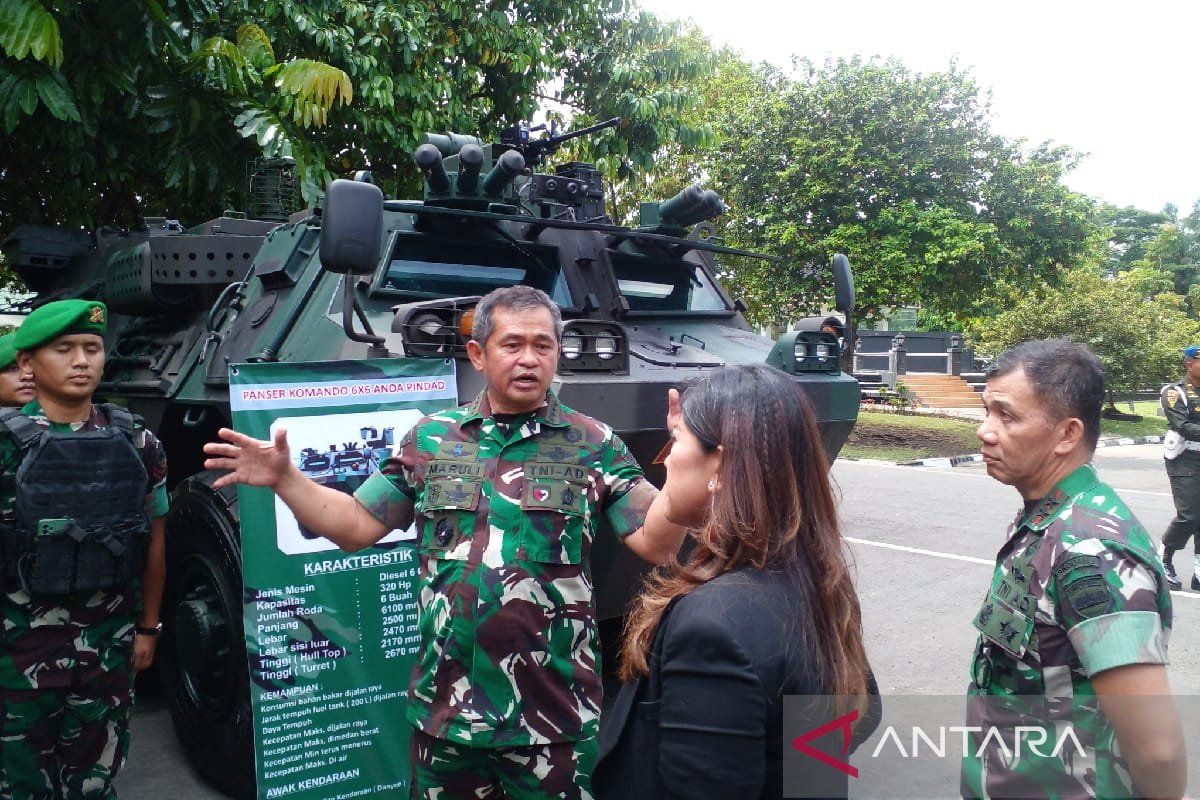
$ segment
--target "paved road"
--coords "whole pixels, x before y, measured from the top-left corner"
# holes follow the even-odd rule
[[[842,518],[847,535],[852,539],[870,657],[885,695],[959,695],[965,690],[968,661],[976,637],[970,624],[988,582],[995,553],[1019,504],[1016,492],[989,479],[980,464],[943,469],[901,467],[865,462],[838,461],[833,473],[842,495]],[[165,709],[152,700],[141,707],[135,719],[130,763],[118,782],[123,800],[202,800],[219,797],[199,783],[180,757]],[[1115,486],[1152,534],[1159,535],[1174,513],[1158,445],[1102,448],[1095,459],[1103,477]],[[1175,593],[1175,628],[1172,638],[1170,675],[1175,692],[1200,693],[1200,593]],[[1194,757],[1200,750],[1197,730],[1191,730],[1189,748]],[[1176,561],[1182,575],[1190,568],[1181,555]],[[1193,795],[1200,783],[1193,777]]]

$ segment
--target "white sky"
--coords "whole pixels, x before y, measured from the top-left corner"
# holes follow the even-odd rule
[[[794,1],[742,0],[639,0],[640,6],[664,18],[693,18],[717,45],[728,44],[753,61],[769,61],[789,69],[793,53],[820,63],[827,56],[897,56],[914,72],[942,71],[957,56],[959,68],[969,67],[980,87],[992,90],[993,130],[1007,137],[1026,139],[1031,145],[1048,139],[1089,154],[1065,182],[1073,189],[1113,203],[1157,211],[1170,201],[1185,215],[1200,196],[1200,4],[1178,0],[1116,4],[1110,0],[1003,0],[906,0]]]

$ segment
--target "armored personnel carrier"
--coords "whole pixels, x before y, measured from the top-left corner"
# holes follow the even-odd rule
[[[143,415],[167,447],[174,504],[168,520],[168,577],[159,667],[178,737],[198,770],[227,793],[244,793],[254,782],[248,678],[243,632],[237,492],[211,488],[217,474],[203,470],[202,445],[230,422],[228,367],[239,362],[320,361],[373,357],[464,358],[471,310],[478,298],[494,288],[519,283],[543,288],[560,306],[566,321],[555,388],[565,403],[611,424],[660,486],[663,469],[652,462],[665,444],[666,393],[722,365],[766,362],[791,375],[816,407],[827,454],[835,457],[855,423],[860,395],[858,382],[840,370],[840,338],[811,324],[770,341],[753,330],[717,278],[718,258],[765,258],[719,244],[708,221],[725,210],[715,193],[692,186],[665,202],[643,202],[638,226],[618,226],[607,216],[600,174],[588,163],[571,162],[549,171],[542,163],[564,140],[591,130],[539,137],[516,125],[495,144],[460,135],[429,135],[413,156],[426,182],[423,200],[387,200],[365,174],[330,184],[321,209],[289,215],[279,206],[255,219],[226,215],[192,228],[154,218],[142,232],[99,231],[93,235],[24,225],[6,239],[3,250],[40,303],[71,296],[104,300],[111,312],[106,373],[99,393]],[[592,551],[601,631],[611,635],[645,568],[603,534]],[[340,480],[389,443],[393,434],[365,429],[362,448],[298,454],[308,470]],[[838,255],[830,261],[839,310],[849,312],[854,300],[848,261]],[[279,197],[287,197],[287,165],[262,165],[251,176]],[[472,398],[481,388],[481,378],[464,362],[458,370],[459,397]]]

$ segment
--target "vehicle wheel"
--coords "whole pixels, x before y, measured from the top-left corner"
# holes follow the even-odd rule
[[[242,623],[242,572],[236,486],[215,490],[211,485],[222,472],[203,471],[182,481],[175,490],[166,531],[168,575],[165,595],[163,643],[159,649],[164,700],[169,706],[178,740],[193,766],[213,786],[233,798],[253,798],[256,794],[248,671]]]

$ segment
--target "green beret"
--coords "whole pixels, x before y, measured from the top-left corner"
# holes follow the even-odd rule
[[[98,301],[74,299],[51,302],[38,307],[28,315],[15,335],[15,348],[20,351],[29,351],[63,335],[85,333],[103,335],[106,331],[108,312],[104,304]]]
[[[16,349],[14,343],[16,332],[14,331],[0,336],[0,370],[6,369],[14,364],[16,359]]]

